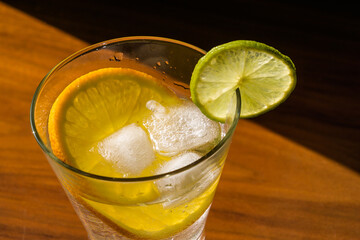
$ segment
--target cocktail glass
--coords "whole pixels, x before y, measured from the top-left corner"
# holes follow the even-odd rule
[[[88,234],[88,239],[205,239],[204,229],[206,220],[229,148],[232,136],[239,118],[240,108],[240,91],[235,92],[233,100],[229,105],[228,119],[222,124],[223,134],[222,140],[205,155],[196,161],[184,167],[165,173],[151,176],[132,178],[116,178],[108,176],[102,176],[83,171],[63,161],[55,156],[52,151],[48,136],[48,119],[50,110],[57,97],[67,85],[77,78],[87,73],[98,69],[110,67],[126,67],[149,73],[162,81],[182,97],[190,98],[189,87],[192,72],[199,59],[204,55],[205,51],[186,43],[171,39],[156,37],[126,37],[102,42],[88,47],[73,54],[54,67],[42,80],[35,93],[31,107],[31,125],[34,135],[65,191]]]

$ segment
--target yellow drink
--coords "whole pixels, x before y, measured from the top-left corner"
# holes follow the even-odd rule
[[[127,68],[106,68],[91,72],[75,80],[65,88],[52,106],[49,119],[49,136],[54,153],[60,158],[83,171],[102,176],[115,177],[143,177],[166,173],[177,169],[168,169],[167,162],[178,165],[178,161],[187,161],[181,167],[200,158],[215,146],[221,138],[220,124],[207,119],[195,106],[191,101],[179,97],[153,76]],[[217,183],[220,171],[210,178],[199,178],[190,173],[182,177],[177,184],[185,191],[180,199],[171,199],[168,188],[172,181],[161,182],[151,181],[110,189],[103,185],[84,180],[82,184],[89,190],[96,192],[97,197],[91,197],[75,189],[69,188],[78,204],[86,208],[110,226],[123,234],[136,238],[165,238],[183,230],[199,219],[210,205]],[[194,193],[189,192],[196,183],[203,186]],[[198,137],[191,131],[204,131]],[[167,134],[180,135],[178,140],[175,135],[168,138]],[[190,181],[185,181],[186,177],[194,178]],[[194,117],[198,122],[192,124]],[[174,128],[178,128],[174,133]]]
[[[214,122],[205,117],[190,99],[189,84],[191,73],[196,63],[204,52],[193,46],[173,40],[152,37],[140,38],[135,37],[115,40],[95,45],[74,54],[55,67],[44,79],[35,93],[31,111],[31,122],[35,136],[38,141],[85,227],[91,240],[108,239],[197,239],[203,239],[205,222],[228,150],[231,137],[238,119],[234,106],[229,106],[229,117],[224,124]],[[238,114],[240,104],[236,101]]]

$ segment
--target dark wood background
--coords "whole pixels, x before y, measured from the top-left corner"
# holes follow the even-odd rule
[[[29,110],[32,97],[39,82],[53,66],[72,53],[90,44],[113,38],[137,35],[151,35],[178,39],[208,50],[214,46],[237,39],[251,39],[269,44],[292,58],[297,68],[298,84],[291,97],[276,109],[260,117],[239,122],[208,220],[206,230],[208,240],[242,239],[249,240],[275,239],[280,240],[315,240],[360,239],[360,113],[359,109],[360,51],[360,23],[357,3],[343,1],[329,2],[279,1],[271,0],[237,1],[236,5],[224,1],[212,2],[208,1],[203,5],[178,1],[165,2],[111,1],[15,1],[5,0],[0,3],[0,240],[27,239],[86,239],[86,233],[32,135],[29,122]]]

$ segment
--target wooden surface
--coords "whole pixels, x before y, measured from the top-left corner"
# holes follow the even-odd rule
[[[174,38],[189,42],[207,50],[217,44],[236,39],[252,39],[265,42],[278,48],[294,60],[298,73],[298,86],[289,100],[277,109],[257,119],[240,121],[235,134],[232,145],[209,217],[206,228],[207,240],[236,239],[254,240],[275,239],[279,240],[294,239],[360,239],[360,223],[359,96],[359,22],[357,17],[343,8],[324,10],[320,5],[310,9],[308,5],[283,5],[274,1],[274,5],[264,1],[256,1],[243,5],[254,11],[244,11],[243,15],[229,16],[222,11],[214,17],[215,10],[209,7],[203,13],[200,8],[182,8],[176,12],[176,6],[162,7],[153,14],[134,5],[126,6],[122,9],[89,4],[87,10],[91,16],[86,15],[86,11],[80,11],[84,6],[64,2],[61,6],[48,3],[22,3],[18,1],[11,6],[0,1],[0,235],[0,239],[86,239],[86,233],[71,206],[32,134],[29,121],[29,110],[33,94],[40,81],[55,64],[75,51],[93,42],[129,35],[155,35]],[[273,5],[272,14],[256,14],[257,7],[264,13]],[[178,12],[188,9],[186,19]],[[106,16],[113,21],[105,21]],[[236,12],[230,8],[231,14]]]

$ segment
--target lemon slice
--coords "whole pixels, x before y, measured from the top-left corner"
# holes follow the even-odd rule
[[[145,73],[125,68],[106,68],[94,71],[80,77],[67,86],[58,97],[54,103],[50,112],[48,125],[50,142],[54,154],[67,163],[87,172],[110,177],[122,177],[109,162],[105,160],[97,151],[97,143],[126,125],[133,123],[140,122],[152,113],[146,107],[146,102],[153,100],[164,106],[172,106],[180,102],[179,98],[155,78]],[[140,181],[128,182],[104,181],[94,178],[69,174],[65,176],[65,186],[77,200],[118,231],[140,239],[147,238],[158,239],[168,237],[186,228],[196,221],[210,206],[218,180],[214,181],[208,189],[184,203],[182,202],[175,206],[164,206],[160,201],[160,193],[154,181]],[[145,168],[145,172],[150,170]]]
[[[146,107],[146,102],[150,100],[154,100],[165,105],[170,104],[174,104],[178,99],[176,95],[164,86],[155,78],[147,74],[132,69],[122,68],[106,68],[91,72],[80,77],[67,86],[58,97],[54,103],[50,112],[48,125],[49,137],[53,153],[62,160],[84,171],[100,175],[114,177],[122,177],[115,170],[110,163],[104,160],[97,150],[97,145],[101,140],[115,132],[125,125],[131,123],[142,121],[146,114],[150,114],[150,112]]]
[[[143,117],[151,113],[146,107],[146,102],[151,99],[160,102],[164,105],[169,104],[174,104],[179,100],[175,94],[150,75],[135,70],[124,68],[104,68],[86,74],[75,80],[64,89],[53,104],[49,115],[48,128],[50,142],[54,154],[63,161],[86,172],[109,177],[123,177],[110,162],[106,161],[97,151],[97,143],[127,124],[139,121],[141,122]],[[152,201],[159,197],[159,192],[153,182],[117,183],[79,176],[66,175],[69,187],[76,183],[73,192],[94,201],[123,205],[142,203]]]
[[[229,102],[230,102],[236,89],[240,88],[242,106],[240,117],[245,118],[253,117],[261,114],[274,108],[288,97],[293,90],[296,84],[296,80],[295,67],[291,59],[272,47],[255,41],[238,40],[215,47],[199,60],[193,72],[190,85],[191,95],[193,101],[201,110],[206,116],[214,120],[224,122],[227,114]]]

